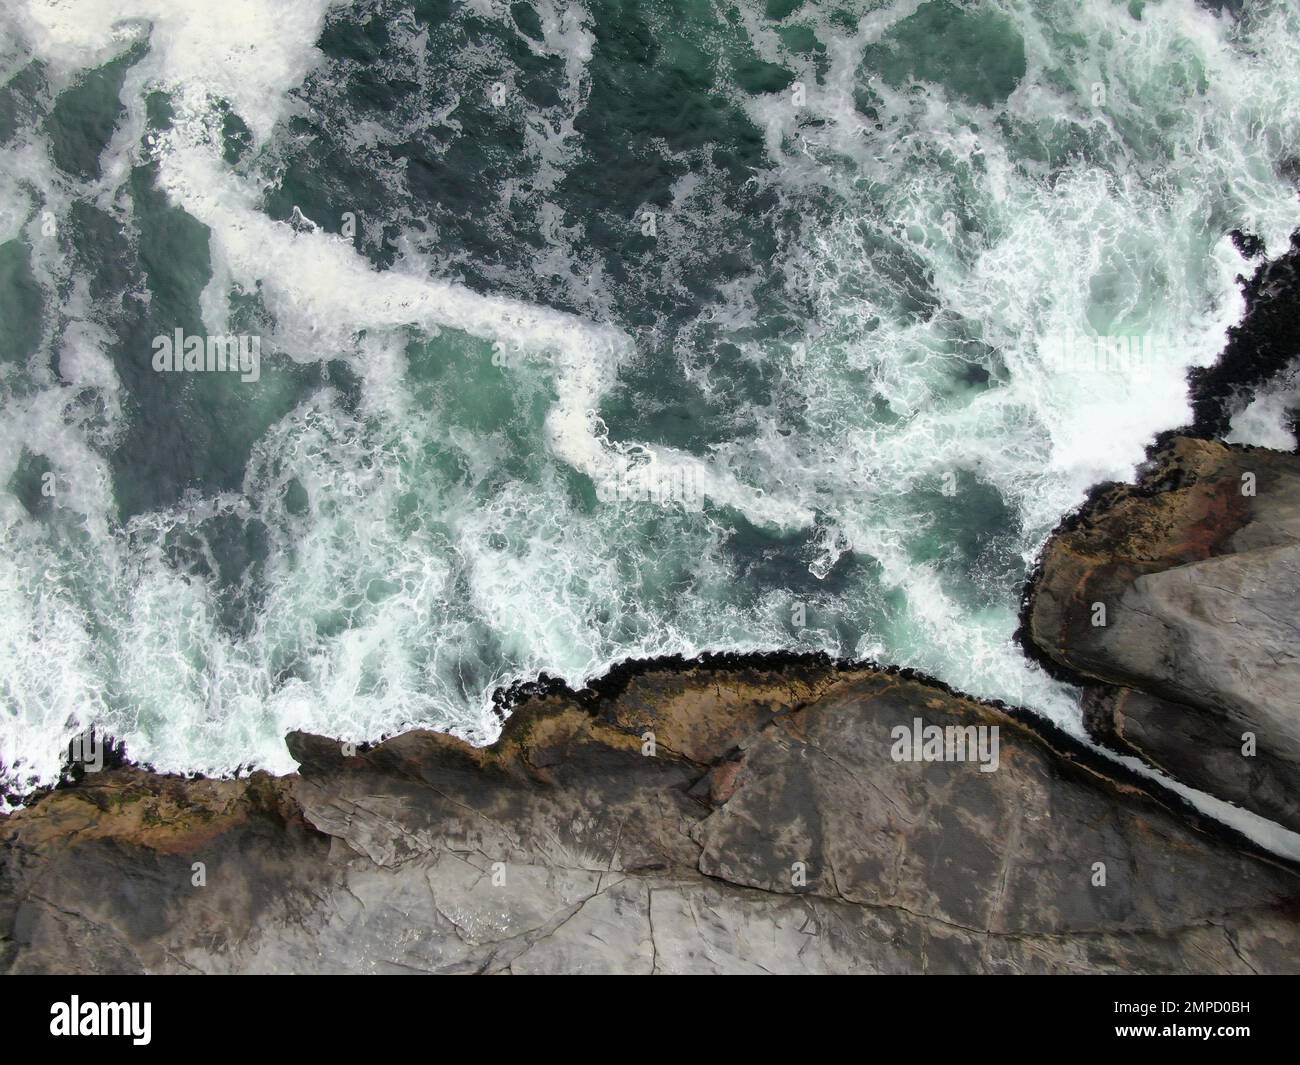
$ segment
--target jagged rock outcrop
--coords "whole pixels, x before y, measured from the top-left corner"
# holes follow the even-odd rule
[[[1086,700],[1087,721],[1100,740],[1133,752],[1177,778],[1300,832],[1300,456],[1175,437],[1158,451],[1136,485],[1109,485],[1048,543],[1026,612],[1028,635],[1040,651],[1075,679],[1112,686],[1091,691]]]
[[[551,692],[524,701],[495,746],[478,750],[445,736],[415,731],[351,756],[332,740],[290,736],[300,775],[188,782],[127,767],[91,775],[0,821],[0,967],[8,971],[875,972],[1300,972],[1300,875],[1198,821],[1195,813],[1066,739],[1034,730],[1017,715],[906,676],[805,662],[634,670],[598,698]],[[894,730],[925,726],[998,729],[961,734],[977,761],[894,760],[916,750]]]

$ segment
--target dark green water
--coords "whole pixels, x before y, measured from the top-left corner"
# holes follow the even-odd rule
[[[792,647],[916,666],[973,693],[1027,704],[1072,728],[1075,696],[1026,663],[1012,642],[1019,585],[1044,535],[1096,480],[1128,476],[1152,433],[1188,421],[1185,370],[1212,361],[1241,309],[1234,276],[1246,267],[1225,234],[1242,227],[1279,252],[1300,220],[1289,172],[1300,138],[1300,15],[1285,1],[1248,4],[1238,18],[1182,0],[950,0],[838,3],[357,3],[173,0],[22,0],[0,17],[0,554],[0,756],[9,786],[51,779],[69,735],[96,722],[163,769],[289,768],[281,736],[293,727],[360,740],[423,724],[490,739],[492,690],[544,670],[578,684],[626,656]],[[157,338],[255,338],[256,373],[156,368]],[[1287,434],[1261,420],[1249,432],[1276,447]]]

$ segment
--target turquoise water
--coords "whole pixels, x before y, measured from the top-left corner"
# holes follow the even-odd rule
[[[978,695],[1012,700],[1077,729],[1075,696],[1025,661],[1012,641],[1020,583],[1047,533],[1096,480],[1129,476],[1151,434],[1188,421],[1185,370],[1212,362],[1242,307],[1234,276],[1249,269],[1226,235],[1240,227],[1280,253],[1300,218],[1294,187],[1300,128],[1300,13],[1287,1],[1247,3],[1238,16],[1183,0],[900,0],[890,3],[329,3],[324,0],[17,0],[0,21],[0,755],[8,788],[52,780],[69,736],[94,723],[124,739],[131,755],[170,770],[292,769],[282,736],[293,727],[358,740],[429,725],[484,742],[495,734],[491,692],[544,671],[577,685],[628,656],[795,647],[913,666]],[[154,338],[255,336],[258,374],[156,371]]]

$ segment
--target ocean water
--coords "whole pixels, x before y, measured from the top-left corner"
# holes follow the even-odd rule
[[[486,743],[497,731],[492,692],[545,671],[577,686],[626,657],[792,648],[916,667],[973,694],[1021,703],[1078,732],[1076,694],[1027,662],[1013,640],[1020,587],[1045,536],[1097,480],[1129,478],[1152,434],[1190,421],[1186,370],[1213,362],[1243,305],[1235,277],[1252,269],[1227,235],[1239,228],[1279,255],[1300,223],[1300,10],[1292,0],[1209,6],[1188,0],[717,0],[470,0],[8,0],[0,16],[0,780],[13,794],[56,778],[69,738],[91,724],[124,740],[131,756],[171,771],[292,770],[283,734],[297,728],[359,741],[426,725]],[[245,370],[156,369],[159,350],[183,338],[244,338]],[[1233,439],[1290,447],[1282,402],[1270,394],[1236,418]]]

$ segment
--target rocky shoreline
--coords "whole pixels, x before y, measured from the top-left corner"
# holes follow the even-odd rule
[[[1242,323],[1229,329],[1224,350],[1212,366],[1193,370],[1188,374],[1194,419],[1184,432],[1206,439],[1219,439],[1228,435],[1232,415],[1264,384],[1279,377],[1300,358],[1296,339],[1300,334],[1300,231],[1292,236],[1290,249],[1274,259],[1260,261],[1251,277],[1238,277],[1246,303]],[[1257,238],[1234,231],[1233,240],[1243,254],[1255,259],[1262,253],[1262,244]],[[1291,410],[1290,427],[1300,446],[1300,411]]]
[[[0,970],[8,972],[983,972],[1300,972],[1300,870],[1202,814],[1181,798],[1021,709],[973,699],[919,674],[809,655],[777,654],[628,662],[580,693],[547,678],[500,693],[503,735],[488,749],[422,730],[358,748],[303,733],[287,737],[300,773],[226,780],[182,779],[116,759],[0,818]],[[1088,725],[1096,741],[1287,827],[1295,827],[1300,740],[1294,605],[1300,547],[1300,457],[1173,436],[1157,447],[1135,483],[1104,486],[1050,538],[1025,599],[1021,638],[1048,669],[1085,687]]]
[[[160,775],[121,757],[0,817],[0,970],[11,972],[1300,972],[1300,870],[1197,811],[1183,799],[1020,709],[970,698],[915,672],[777,652],[626,663],[580,693],[547,678],[500,693],[503,735],[488,749],[422,730],[358,748],[303,733],[287,737],[300,773],[213,781]],[[1049,540],[1025,597],[1021,638],[1038,662],[1082,687],[1093,739],[1199,789],[1295,830],[1300,769],[1300,641],[1294,604],[1300,589],[1300,456],[1171,435],[1155,448],[1135,483],[1102,486]]]
[[[35,796],[0,820],[0,972],[415,972],[1300,973],[1300,869],[1200,813],[1183,799],[1019,708],[973,699],[914,672],[787,653],[627,662],[579,693],[547,677],[499,694],[503,735],[488,749],[422,730],[355,747],[304,733],[287,737],[300,772],[209,781],[158,774],[115,753],[104,769]],[[1026,586],[1019,639],[1034,661],[1085,690],[1086,724],[1095,742],[1289,829],[1300,832],[1300,630],[1300,456],[1215,442],[1240,396],[1242,362],[1277,370],[1291,354],[1288,312],[1259,309],[1296,278],[1294,248],[1284,268],[1262,265],[1248,291],[1252,314],[1231,339],[1222,368],[1199,376],[1195,427],[1157,440],[1135,483],[1102,485],[1054,532]]]
[[[1025,605],[1022,633],[1039,659],[1085,689],[1085,715],[1090,731],[1101,743],[1135,755],[1173,777],[1294,830],[1300,830],[1300,624],[1295,606],[1300,590],[1300,461],[1293,455],[1174,436],[1157,449],[1135,483],[1106,486],[1050,540]]]
[[[1229,841],[1172,799],[1076,745],[1053,743],[1014,714],[902,675],[812,662],[798,665],[638,671],[619,692],[591,701],[553,693],[529,699],[512,715],[498,744],[479,750],[448,736],[414,731],[355,754],[320,736],[289,736],[299,775],[189,782],[128,767],[94,774],[7,819],[0,877],[0,963],[8,972],[1058,972],[1295,971],[1300,965],[1300,872]],[[899,733],[919,721],[927,728],[998,729],[996,772],[973,760],[897,759]]]

